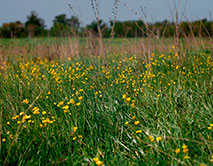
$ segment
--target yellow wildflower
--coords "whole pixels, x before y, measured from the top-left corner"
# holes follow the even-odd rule
[[[182,147],[182,149],[187,149],[187,146],[184,144]]]
[[[123,96],[123,99],[126,99],[127,95],[125,93]]]
[[[19,114],[20,116],[24,115],[24,112],[22,112]]]
[[[35,107],[31,110],[33,110],[33,114],[40,114],[39,109],[40,108]]]
[[[129,97],[125,100],[128,101],[132,100],[131,99],[131,97]]]
[[[128,125],[129,124],[128,120],[126,123],[125,121],[125,125]]]
[[[154,137],[153,136],[149,136],[150,141],[153,142],[154,141]]]
[[[73,131],[76,132],[77,131],[77,127],[74,127]]]
[[[185,159],[189,159],[190,158],[187,154],[184,158]]]
[[[162,137],[158,137],[157,136],[156,141],[158,141],[162,140]]]
[[[83,138],[83,136],[82,135],[78,135],[78,138]]]
[[[81,96],[77,98],[80,100],[82,100],[84,98]]]
[[[42,111],[42,114],[45,115],[46,113],[46,111]]]
[[[61,108],[67,110],[69,109],[69,106],[67,105]]]
[[[136,133],[142,133],[142,130],[137,130]]]
[[[80,106],[80,102],[79,102],[75,104],[77,105],[75,106]]]
[[[93,161],[98,162],[99,160],[99,158],[93,158]]]
[[[24,102],[22,103],[28,104],[29,103],[28,99],[26,99],[22,101]]]
[[[186,153],[188,152],[188,149],[183,149],[183,152]]]
[[[180,148],[179,148],[175,150],[176,154],[180,153]]]
[[[98,161],[97,160],[96,165],[102,165],[104,163],[102,161]]]

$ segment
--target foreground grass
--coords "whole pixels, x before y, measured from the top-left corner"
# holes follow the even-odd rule
[[[91,58],[81,57],[77,59],[66,61],[49,62],[38,57],[36,61],[11,65],[7,64],[0,76],[0,91],[1,97],[0,101],[2,125],[0,163],[7,165],[112,165],[198,165],[203,164],[210,165],[213,161],[212,151],[213,147],[212,86],[212,65],[211,52],[207,51],[195,52],[187,52],[184,61],[180,64],[177,56],[171,51],[167,54],[153,54],[149,64],[133,56],[121,55],[108,55],[108,66],[101,66],[102,62],[101,58]]]

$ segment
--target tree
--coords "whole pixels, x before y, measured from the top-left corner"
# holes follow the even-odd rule
[[[71,27],[77,29],[79,29],[80,25],[79,20],[77,17],[73,16],[71,16],[71,18],[67,20],[67,24]]]
[[[55,16],[55,17],[53,21],[53,26],[50,31],[50,35],[53,36],[67,36],[71,35],[71,32],[77,33],[78,29],[79,29],[80,25],[79,21],[77,17],[73,16],[71,18],[67,18],[66,14],[62,14]]]
[[[75,28],[77,29],[81,26],[80,25],[78,18],[74,16],[71,16],[71,18],[67,18],[66,14],[59,14],[61,15],[55,16],[55,19],[53,21],[54,25],[56,24],[60,24],[71,27],[71,28]]]
[[[33,25],[39,27],[39,28],[43,28],[44,30],[45,26],[45,21],[41,18],[39,18],[37,12],[34,11],[33,10],[29,16],[27,16],[27,20],[25,24],[26,28],[28,25]]]
[[[67,25],[67,19],[66,14],[62,14],[55,16],[55,19],[53,21],[54,26],[56,24],[60,24]]]
[[[107,25],[103,20],[99,20],[100,29],[102,33],[103,37],[109,37],[110,35],[110,30]],[[86,29],[91,31],[94,35],[98,36],[98,22],[96,21],[92,21],[92,23],[88,25],[87,25]]]
[[[33,10],[29,16],[27,16],[27,20],[25,24],[26,28],[27,26],[29,37],[31,37],[36,36],[42,34],[42,32],[44,32],[45,25],[45,21],[41,18],[39,18],[37,12],[34,11]]]

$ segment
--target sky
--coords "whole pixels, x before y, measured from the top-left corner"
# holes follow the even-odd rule
[[[68,5],[71,4],[73,7],[75,13],[79,18],[84,25],[92,22],[95,18],[92,8],[91,4],[91,0],[0,0],[0,26],[4,23],[12,22],[17,21],[25,22],[27,17],[31,11],[36,11],[40,17],[44,19],[48,29],[52,26],[54,17],[57,15],[65,13],[69,17],[74,14],[70,9]],[[118,11],[116,20],[136,20],[140,18],[144,19],[148,22],[153,22],[165,20],[174,20],[174,0],[119,0]],[[213,0],[176,0],[176,7],[180,16],[180,20],[189,20],[191,21],[205,18],[213,20]],[[102,19],[106,22],[110,21],[110,17],[114,4],[114,0],[98,0],[99,2],[100,19]],[[137,15],[134,13],[137,12]]]

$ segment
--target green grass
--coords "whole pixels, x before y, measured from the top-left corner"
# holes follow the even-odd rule
[[[183,64],[179,63],[178,59],[173,52],[164,55],[158,54],[153,55],[150,66],[133,55],[108,55],[108,66],[101,66],[102,62],[101,58],[88,57],[79,57],[70,61],[62,61],[50,62],[38,59],[33,62],[23,62],[18,65],[7,65],[2,71],[0,78],[0,101],[2,132],[1,131],[0,164],[13,165],[97,165],[92,159],[96,157],[106,165],[198,165],[202,164],[211,165],[213,145],[213,128],[209,127],[213,122],[212,111],[212,61],[211,52],[203,50],[199,52],[187,52]],[[25,115],[31,116],[24,120]],[[184,153],[183,145],[187,146]],[[180,153],[175,152],[180,147]],[[63,106],[69,106],[68,110]],[[77,127],[76,133],[73,127]],[[135,125],[136,120],[140,123]],[[27,99],[29,103],[23,101]]]
[[[73,40],[73,38],[63,37],[65,38],[55,37],[43,37],[39,38],[35,38],[29,39],[31,38],[26,38],[8,39],[0,38],[0,44],[4,46],[31,46],[42,45],[47,44],[45,45],[60,44],[68,44],[69,42],[69,40]],[[138,39],[131,38],[125,39],[120,38],[110,39],[105,38],[107,39],[104,39],[105,43],[111,42],[110,43],[110,44],[117,45],[119,45],[123,43],[130,43]],[[81,44],[85,44],[86,42],[86,38],[79,38],[80,45]]]

